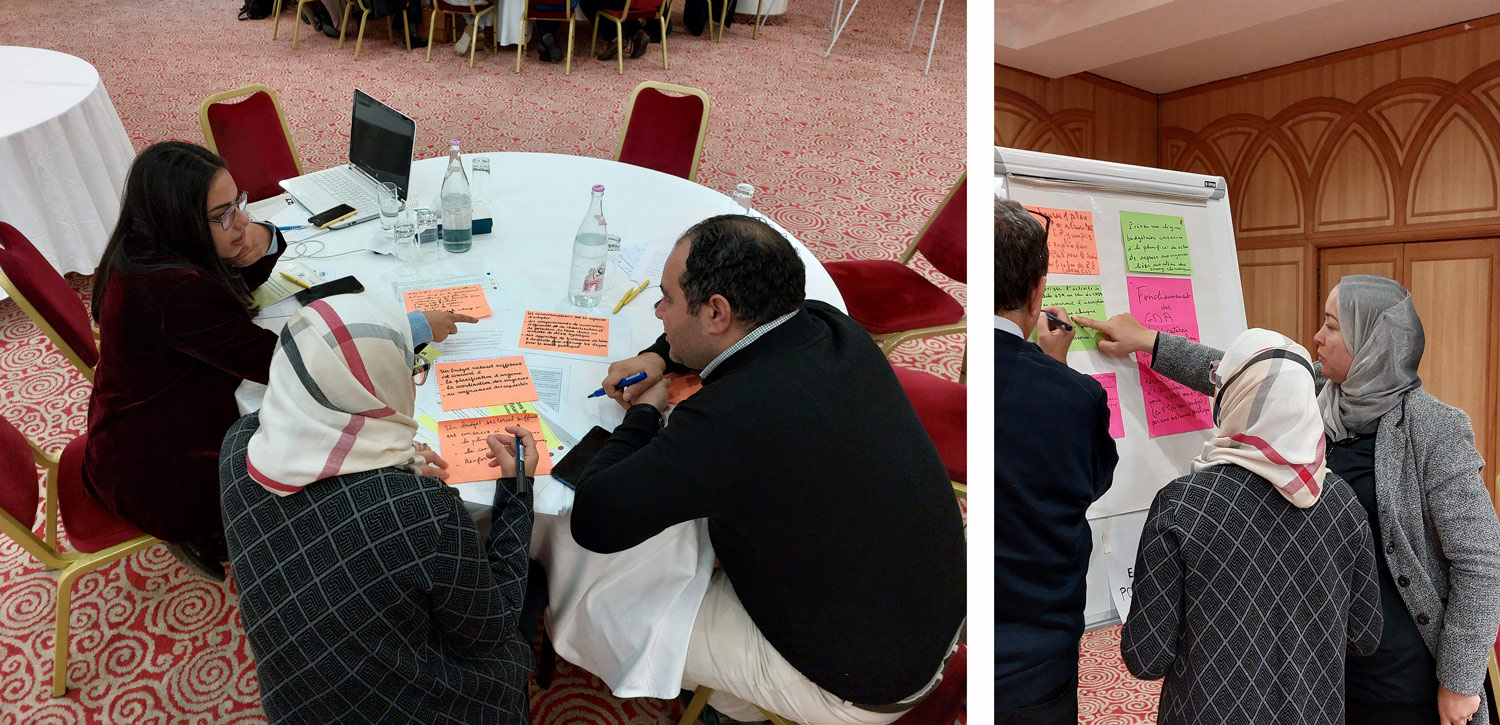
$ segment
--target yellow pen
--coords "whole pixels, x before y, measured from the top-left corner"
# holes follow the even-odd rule
[[[616,313],[636,297],[650,284],[649,278],[639,286],[628,291],[617,304],[612,313]]]
[[[279,273],[288,280],[305,289],[309,289],[310,285],[298,278],[284,271]]]

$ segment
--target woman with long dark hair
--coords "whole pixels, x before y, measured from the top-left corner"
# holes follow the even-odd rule
[[[242,379],[265,383],[277,335],[254,324],[250,292],[268,279],[284,245],[273,225],[251,222],[244,209],[247,200],[220,158],[203,147],[181,142],[161,142],[146,149],[135,160],[128,175],[119,218],[93,280],[92,312],[101,329],[100,353],[90,405],[83,478],[87,490],[106,507],[143,532],[168,541],[171,552],[197,573],[222,580],[224,552],[217,486],[219,449],[227,431],[239,416],[233,394]],[[441,339],[457,329],[453,321],[474,319],[445,312],[413,312],[409,317],[416,340]]]

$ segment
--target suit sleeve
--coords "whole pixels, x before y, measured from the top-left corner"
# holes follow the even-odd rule
[[[613,553],[635,546],[670,526],[683,521],[720,515],[728,503],[727,491],[732,488],[734,472],[725,462],[735,460],[734,452],[724,445],[707,417],[688,401],[675,408],[671,427],[660,429],[660,415],[649,405],[635,405],[578,479],[571,519],[571,531],[579,546],[600,553]]]
[[[1348,616],[1348,640],[1351,651],[1359,655],[1369,655],[1374,653],[1380,642],[1384,622],[1372,533],[1365,513],[1356,501],[1350,501],[1350,516],[1358,519],[1350,543],[1354,556],[1349,572],[1351,601]]]
[[[1438,680],[1449,689],[1461,695],[1476,695],[1481,691],[1500,619],[1500,524],[1481,477],[1483,462],[1475,447],[1472,429],[1468,416],[1457,409],[1445,409],[1447,420],[1434,420],[1436,430],[1443,433],[1423,452],[1420,465],[1425,498],[1430,509],[1441,555],[1449,562],[1447,606],[1436,654]]]
[[[1213,395],[1213,386],[1209,376],[1210,364],[1223,358],[1223,351],[1195,342],[1184,337],[1158,332],[1155,352],[1151,360],[1151,369],[1170,379],[1204,395]]]
[[[269,366],[276,342],[277,334],[255,325],[247,313],[243,303],[220,282],[198,273],[187,273],[178,280],[176,286],[162,297],[169,302],[162,307],[163,318],[160,322],[163,338],[174,348],[237,377],[261,383],[267,383]]]
[[[1129,671],[1137,678],[1149,680],[1163,678],[1176,658],[1182,620],[1184,570],[1182,566],[1179,534],[1172,525],[1172,503],[1165,494],[1171,489],[1163,489],[1154,500],[1146,521],[1134,569],[1132,603],[1128,618],[1122,630],[1121,645],[1123,659]]]
[[[423,563],[429,582],[429,594],[435,623],[446,639],[462,650],[482,654],[497,651],[516,631],[527,584],[528,554],[533,520],[531,494],[515,494],[514,478],[498,480],[491,529],[484,552],[480,550],[475,526],[454,495],[439,527],[435,553]]]

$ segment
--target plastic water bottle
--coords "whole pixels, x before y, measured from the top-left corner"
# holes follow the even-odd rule
[[[747,183],[741,183],[736,185],[732,193],[732,198],[744,209],[747,214],[750,212],[753,198],[757,189],[752,185]]]
[[[458,139],[450,140],[449,162],[441,188],[441,196],[443,216],[443,247],[448,253],[468,252],[472,245],[472,202],[468,180],[463,169]]]
[[[569,281],[569,302],[581,307],[595,307],[603,297],[608,245],[608,232],[601,199],[606,187],[596,184],[592,189],[592,197],[588,211],[581,223],[575,238]]]

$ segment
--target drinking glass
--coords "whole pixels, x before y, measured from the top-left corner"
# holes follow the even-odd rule
[[[381,215],[380,222],[381,230],[390,231],[395,223],[397,216],[405,209],[405,202],[401,199],[397,185],[392,182],[385,182],[380,185],[378,197]]]
[[[402,212],[395,219],[393,226],[395,253],[396,258],[407,265],[417,264],[421,258],[421,251],[418,244],[415,217],[409,212]]]

